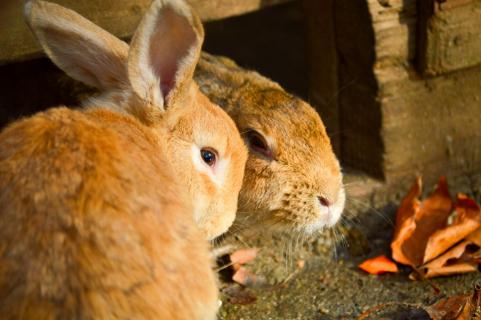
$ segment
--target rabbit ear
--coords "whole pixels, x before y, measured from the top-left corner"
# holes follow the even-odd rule
[[[199,18],[193,13],[188,5],[183,0],[154,0],[140,24],[134,36],[130,47],[128,67],[129,78],[133,91],[142,99],[162,111],[175,104],[176,101],[185,99],[191,87],[194,70],[199,58],[204,32]]]
[[[107,89],[116,88],[127,81],[127,72],[126,68],[128,52],[127,44],[73,11],[58,5],[43,1],[31,0],[25,2],[24,12],[26,21],[34,33],[46,53],[55,64],[73,78],[91,86],[101,89]]]

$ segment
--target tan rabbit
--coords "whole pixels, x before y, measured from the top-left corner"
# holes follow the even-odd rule
[[[240,175],[244,175],[240,167],[235,170],[226,170],[241,163],[245,147],[238,143],[238,132],[231,137],[223,136],[232,130],[233,121],[219,121],[219,117],[225,118],[225,113],[207,99],[199,90],[192,77],[198,58],[204,35],[203,27],[198,17],[192,13],[183,0],[161,0],[159,5],[165,2],[175,4],[187,11],[185,15],[192,16],[190,28],[180,28],[182,21],[178,16],[159,18],[158,30],[149,37],[134,36],[132,42],[136,44],[130,50],[128,45],[73,11],[58,5],[44,1],[31,1],[37,9],[36,14],[27,14],[26,19],[50,59],[73,78],[95,87],[103,89],[104,94],[84,102],[84,108],[104,108],[133,115],[147,125],[166,128],[171,134],[164,141],[170,151],[171,164],[184,182],[196,204],[195,219],[210,240],[225,231],[231,225],[238,194],[225,189],[223,183],[230,183],[235,188]],[[230,152],[225,155],[225,161],[219,162],[214,170],[207,169],[198,156],[201,152],[200,147],[208,144],[218,137],[222,137],[222,143],[219,148]],[[155,106],[163,103],[166,96],[171,103],[191,107],[180,109],[167,118],[163,109]],[[208,190],[212,190],[207,199],[205,189],[199,188],[207,177],[214,183]],[[147,89],[160,77],[162,90],[157,92]],[[191,158],[188,162],[178,161],[188,149],[191,153]],[[148,28],[148,13],[136,34],[140,34],[140,30]],[[168,38],[163,32],[166,28],[171,31]],[[203,175],[193,175],[192,171],[200,171]],[[186,47],[195,41],[196,48]],[[152,73],[155,68],[162,74],[156,75]],[[186,54],[183,60],[177,57],[182,53]],[[170,95],[163,94],[167,90]],[[149,57],[153,61],[146,61]]]
[[[2,319],[214,319],[218,308],[218,294],[206,237],[211,238],[226,231],[234,218],[238,192],[241,187],[247,151],[232,120],[199,91],[192,78],[204,35],[199,20],[183,1],[155,0],[134,35],[130,51],[109,35],[83,18],[58,6],[40,1],[31,1],[26,4],[27,20],[52,60],[67,69],[69,73],[99,86],[117,86],[121,92],[116,105],[113,101],[105,107],[98,101],[82,112],[58,107],[15,122],[0,133],[0,313]],[[95,60],[90,56],[87,52],[96,52]],[[126,60],[126,64],[119,63],[118,56]],[[202,225],[202,232],[195,224]]]
[[[226,110],[236,123],[250,150],[243,184],[239,197],[239,207],[237,218],[242,227],[253,226],[265,227],[270,226],[280,229],[295,228],[299,231],[311,233],[321,228],[333,226],[339,219],[344,208],[345,196],[340,165],[332,149],[330,141],[320,117],[310,105],[298,98],[286,92],[276,83],[255,72],[242,69],[231,60],[202,53],[194,78],[203,93]],[[102,97],[103,103],[115,104],[122,98],[120,92],[112,91],[113,85],[99,85],[94,82],[85,80],[71,73],[67,67],[60,65],[62,69],[76,79],[100,89],[105,93]],[[120,64],[126,54],[118,54],[110,56],[111,64]],[[97,41],[114,41],[115,38],[104,31]],[[128,46],[123,41],[116,39],[119,48]],[[84,52],[83,54],[95,57],[96,52]],[[67,49],[72,44],[66,42],[64,45]]]
[[[194,78],[202,91],[214,102],[220,105],[235,121],[249,148],[249,153],[243,185],[239,197],[238,221],[241,226],[270,226],[275,229],[288,230],[294,228],[298,231],[310,233],[336,224],[344,210],[345,196],[340,165],[335,155],[323,124],[317,112],[306,102],[286,92],[276,83],[255,72],[242,69],[230,59],[202,53]]]

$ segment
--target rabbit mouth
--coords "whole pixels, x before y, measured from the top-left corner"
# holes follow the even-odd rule
[[[285,198],[282,202],[283,207],[271,211],[271,216],[278,226],[295,228],[299,231],[309,234],[315,233],[317,231],[335,226],[340,219],[344,209],[345,199],[345,192],[343,188],[340,188],[336,202],[327,206],[319,203],[317,196],[312,196],[311,200],[307,201],[303,198],[295,199],[291,198],[288,202]]]

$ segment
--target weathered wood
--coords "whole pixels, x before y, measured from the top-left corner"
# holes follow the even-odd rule
[[[450,0],[443,3],[438,3],[433,0],[425,0],[420,7],[419,22],[418,63],[419,70],[426,75],[437,75],[476,65],[481,63],[481,2],[476,0]]]
[[[189,0],[197,11],[202,19],[205,21],[217,20],[250,12],[274,5],[284,3],[291,0],[217,0]]]
[[[453,73],[444,73],[437,77],[425,77],[415,69],[418,19],[418,4],[426,1],[404,0],[366,0],[360,1],[336,0],[335,15],[336,49],[339,56],[338,63],[339,91],[338,104],[340,109],[342,157],[344,163],[393,183],[420,173],[428,180],[433,181],[440,175],[457,175],[481,172],[481,114],[479,110],[481,103],[481,64]],[[481,2],[466,0],[448,0],[440,4],[436,13],[444,40],[463,35],[458,41],[466,39],[466,23],[472,28],[476,24],[476,34],[472,34],[471,41],[457,46],[453,43],[443,51],[438,47],[433,47],[429,50],[443,58],[444,64],[440,64],[446,71],[448,66],[455,70],[472,58],[471,52],[461,52],[460,48],[481,46],[478,8]],[[481,53],[475,56],[481,59]]]
[[[145,10],[152,0],[50,0],[78,12],[115,35],[122,38],[130,37]],[[17,0],[0,0],[0,65],[24,60],[40,56],[42,52],[24,22],[22,13],[23,1]],[[204,21],[224,18],[249,12],[268,6],[289,1],[290,0],[244,0],[240,1],[234,0],[192,0],[190,1]]]
[[[335,0],[303,0],[302,2],[306,28],[307,51],[307,55],[309,67],[309,100],[320,114],[330,136],[333,147],[337,155],[340,156],[340,124],[339,111],[337,99],[339,82],[338,84],[337,57],[333,10]]]
[[[481,65],[460,72],[447,74],[440,77],[427,78],[400,78],[396,81],[382,84],[382,89],[379,94],[383,117],[383,140],[385,144],[384,170],[388,179],[395,181],[404,177],[411,177],[418,174],[434,179],[441,175],[468,175],[481,172],[481,133],[479,129],[481,125]]]
[[[415,45],[417,16],[416,12],[417,4],[417,0],[392,0],[384,2],[377,0],[366,0],[371,18],[371,23],[375,38],[375,48],[377,61],[385,64],[402,60],[407,61],[414,59],[415,55]]]

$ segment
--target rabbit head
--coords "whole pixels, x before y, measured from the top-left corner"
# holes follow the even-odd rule
[[[240,226],[250,225],[269,226],[280,229],[295,228],[300,231],[311,233],[319,229],[333,226],[339,219],[344,208],[345,196],[340,165],[335,155],[323,124],[317,112],[304,101],[286,92],[277,84],[255,72],[243,70],[230,60],[203,53],[195,77],[202,91],[213,101],[219,104],[235,121],[249,148],[249,153],[243,185],[239,198],[238,221]]]
[[[323,124],[319,116],[310,105],[286,92],[276,83],[254,72],[242,69],[231,60],[202,53],[194,75],[197,84],[205,95],[224,109],[234,120],[250,150],[242,188],[240,192],[237,216],[240,225],[276,226],[282,229],[295,227],[299,230],[310,233],[322,228],[334,225],[339,219],[344,208],[345,196],[340,165],[334,154]],[[125,71],[122,67],[127,59],[127,44],[95,26],[98,41],[102,41],[111,50],[94,50],[90,55],[121,68],[109,68],[105,70],[103,79],[91,79],[71,70],[68,66],[57,61],[47,47],[52,40],[47,39],[43,45],[50,57],[65,71],[74,78],[99,89],[104,93],[101,97],[87,101],[87,104],[101,105],[116,108],[120,102],[126,101],[131,93],[119,79],[125,79]],[[62,50],[75,51],[75,43],[63,41]],[[129,110],[148,122],[150,116],[131,108]],[[93,28],[85,19],[77,26],[79,30]],[[150,77],[150,72],[138,68],[135,72],[140,77]],[[51,24],[58,24],[60,29],[63,22],[52,19]]]
[[[166,146],[159,156],[168,160],[176,173],[176,177],[189,192],[194,208],[194,218],[207,237],[211,239],[226,231],[234,219],[247,151],[234,123],[225,112],[206,98],[192,78],[199,57],[204,34],[200,20],[185,2],[173,0],[155,0],[146,13],[134,35],[130,46],[74,12],[53,3],[33,0],[26,3],[25,10],[26,20],[51,60],[73,78],[103,90],[104,94],[86,101],[83,105],[89,108],[105,108],[132,115],[153,131]]]

